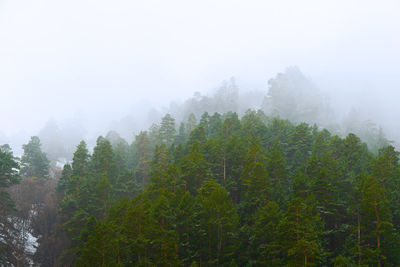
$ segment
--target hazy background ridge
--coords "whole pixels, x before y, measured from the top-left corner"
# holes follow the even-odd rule
[[[55,119],[58,128],[88,136],[94,136],[112,128],[129,133],[147,127],[149,119],[168,110],[170,101],[182,103],[197,91],[207,95],[219,88],[222,80],[233,76],[242,93],[254,90],[268,94],[267,81],[288,66],[298,65],[303,72],[327,96],[340,122],[353,109],[362,115],[362,120],[370,120],[382,126],[390,139],[399,140],[399,100],[400,24],[398,17],[400,6],[399,1],[336,1],[332,2],[312,1],[202,1],[198,3],[189,1],[99,1],[3,0],[0,4],[0,142],[26,143],[28,136],[39,133],[51,118]],[[126,124],[126,129],[117,129]]]

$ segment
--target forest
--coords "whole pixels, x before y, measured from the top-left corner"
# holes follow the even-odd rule
[[[255,1],[209,0],[197,1],[67,0],[0,0],[0,267],[126,267],[130,266],[227,267],[387,267],[400,266],[400,52],[400,0],[367,1],[324,1],[312,0],[290,1]]]
[[[342,138],[314,125],[303,123],[294,124],[287,120],[267,116],[261,111],[248,110],[240,119],[234,112],[208,114],[204,112],[198,120],[193,114],[177,128],[174,118],[167,113],[159,124],[139,133],[130,145],[114,131],[98,138],[91,154],[84,140],[77,146],[71,162],[64,165],[61,173],[51,165],[41,148],[40,139],[34,136],[23,148],[25,152],[19,161],[6,144],[1,147],[0,186],[1,190],[0,215],[0,265],[36,266],[398,266],[400,262],[400,175],[399,154],[390,144],[373,153],[354,133]],[[30,233],[37,237],[35,245],[29,245]]]

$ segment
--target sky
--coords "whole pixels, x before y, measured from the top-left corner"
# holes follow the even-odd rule
[[[133,112],[142,117],[141,111],[151,106],[158,107],[167,106],[171,100],[183,101],[197,91],[208,92],[219,85],[223,80],[234,76],[241,90],[268,90],[267,81],[289,66],[296,65],[328,95],[339,113],[345,113],[352,108],[359,109],[388,127],[392,135],[398,134],[400,107],[397,103],[400,96],[400,1],[340,1],[286,1],[184,0],[145,0],[0,0],[0,132],[6,135],[14,135],[22,132],[36,134],[50,118],[61,120],[79,117],[100,125]]]

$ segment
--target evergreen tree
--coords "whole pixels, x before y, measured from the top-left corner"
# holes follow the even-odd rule
[[[28,144],[23,145],[24,154],[21,159],[21,175],[27,177],[32,177],[32,176],[40,178],[47,178],[49,173],[49,165],[50,163],[45,154],[41,149],[41,145],[40,140],[37,136],[32,136]]]
[[[387,239],[391,238],[392,230],[391,216],[388,202],[386,198],[385,190],[383,186],[375,176],[362,176],[360,180],[361,186],[361,206],[363,214],[362,227],[363,232],[361,237],[362,239],[362,262],[371,265],[383,266],[386,259],[385,254],[386,250],[385,245],[387,245]]]
[[[254,219],[254,224],[250,240],[252,249],[254,249],[254,255],[251,256],[255,258],[257,266],[280,266],[284,263],[282,260],[283,256],[279,246],[278,226],[282,219],[282,213],[280,210],[278,205],[274,202],[267,202],[264,206],[260,206],[255,214]]]
[[[260,205],[265,205],[270,197],[268,194],[271,188],[270,179],[266,169],[266,157],[262,153],[261,147],[255,144],[251,146],[247,155],[241,179],[244,190],[244,197],[243,202],[244,212],[248,214],[252,214]]]
[[[196,210],[195,217],[198,224],[198,228],[197,232],[199,241],[198,248],[200,255],[199,261],[207,265],[222,265],[231,261],[233,255],[236,250],[235,243],[235,233],[238,227],[238,216],[236,210],[228,192],[214,180],[211,179],[206,181],[200,189],[197,197],[196,198]]]
[[[193,113],[191,113],[188,118],[186,125],[186,135],[189,135],[196,127],[197,122],[196,117]]]
[[[15,204],[6,188],[8,188],[20,182],[20,177],[18,173],[19,167],[17,160],[13,155],[11,148],[7,145],[1,145],[0,148],[0,265],[9,265],[13,260],[14,245],[15,241],[14,237],[20,235],[10,219],[11,212],[15,209]]]
[[[209,163],[206,160],[204,156],[200,151],[200,146],[198,143],[194,143],[189,151],[189,154],[182,158],[181,164],[182,174],[182,178],[185,183],[185,189],[192,193],[192,194],[196,194],[198,189],[202,186],[203,182],[211,177],[211,172],[209,167]]]
[[[134,153],[134,174],[136,178],[137,182],[141,184],[143,189],[147,183],[150,171],[150,163],[152,155],[152,149],[149,138],[147,132],[141,132],[136,137],[135,141],[133,145]]]
[[[166,114],[162,119],[159,131],[161,142],[167,145],[171,145],[174,141],[176,132],[175,125],[175,120],[170,114]]]
[[[73,176],[76,176],[81,178],[87,176],[88,174],[89,162],[90,156],[85,141],[81,141],[73,155],[72,168],[73,172],[72,173]]]
[[[278,227],[280,247],[285,254],[284,258],[288,266],[313,266],[318,265],[318,261],[320,260],[322,254],[321,239],[320,233],[321,229],[321,221],[319,215],[314,213],[312,206],[309,205],[306,200],[301,197],[295,197],[289,202],[289,206],[284,218],[281,222]]]
[[[210,117],[208,113],[209,112],[204,112],[206,113],[203,113],[200,120],[199,125],[203,127],[205,131],[207,139],[208,138],[210,137]]]
[[[70,164],[65,164],[60,178],[57,184],[57,192],[64,194],[68,187],[68,184],[71,179],[72,173],[72,168]]]
[[[289,158],[288,163],[292,171],[294,171],[298,168],[304,166],[307,160],[311,154],[312,144],[311,128],[305,123],[302,123],[295,127],[295,128],[291,135],[289,144],[288,157]]]
[[[281,207],[287,207],[288,200],[289,186],[289,177],[286,168],[286,162],[283,154],[282,147],[279,141],[276,141],[270,151],[268,155],[267,162],[267,171],[271,180],[271,186],[269,192],[271,199],[275,200]]]
[[[115,183],[117,171],[116,166],[114,159],[115,159],[114,154],[112,150],[111,143],[106,139],[100,136],[97,140],[96,146],[94,148],[92,158],[91,156],[90,166],[92,174],[96,179],[100,179],[105,176],[111,184]]]
[[[6,188],[12,185],[19,183],[19,179],[20,179],[18,172],[19,168],[19,165],[17,161],[17,158],[13,156],[13,154],[9,145],[1,145],[0,148],[0,188]]]

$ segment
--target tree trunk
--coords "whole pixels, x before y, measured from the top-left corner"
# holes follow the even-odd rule
[[[304,254],[304,266],[307,267],[307,254]]]

